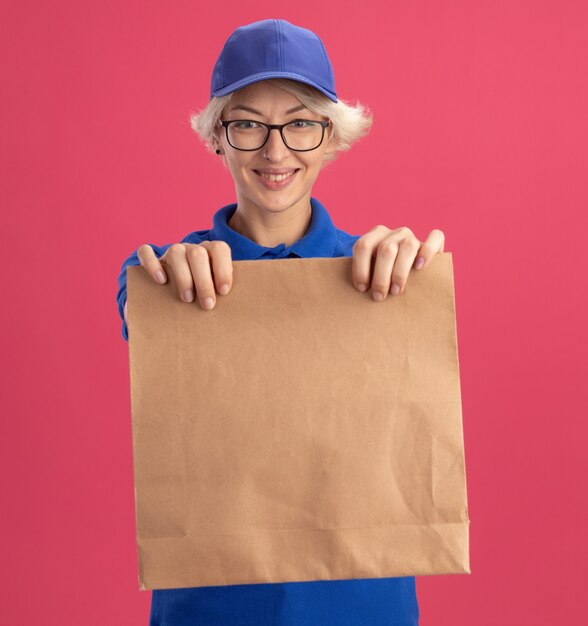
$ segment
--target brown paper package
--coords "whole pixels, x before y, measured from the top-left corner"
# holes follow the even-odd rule
[[[303,258],[234,261],[233,289],[211,311],[180,301],[171,271],[167,285],[157,285],[142,267],[127,268],[129,346],[136,522],[140,589],[154,589],[460,573],[469,573],[469,534],[452,259],[450,251],[436,255],[425,269],[411,270],[404,293],[375,303],[370,292],[360,293],[352,284],[352,258]]]

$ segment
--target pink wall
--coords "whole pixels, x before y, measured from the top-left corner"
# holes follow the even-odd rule
[[[146,624],[151,593],[138,591],[135,541],[128,359],[115,304],[116,278],[123,259],[142,243],[169,243],[196,229],[208,228],[215,210],[235,199],[231,178],[214,156],[207,153],[187,124],[188,113],[206,104],[212,67],[226,37],[240,24],[278,16],[316,31],[323,39],[334,66],[339,96],[370,105],[376,121],[370,134],[321,175],[312,193],[326,205],[338,226],[358,235],[381,223],[393,228],[408,225],[422,241],[433,227],[443,230],[454,261],[471,529],[471,575],[420,577],[417,583],[423,626],[551,626],[588,623],[586,505],[586,298],[588,87],[587,5],[583,2],[527,1],[298,2],[278,11],[275,4],[115,1],[3,1],[0,44],[3,67],[1,114],[2,352],[0,463],[2,562],[0,584],[2,623],[58,625]]]

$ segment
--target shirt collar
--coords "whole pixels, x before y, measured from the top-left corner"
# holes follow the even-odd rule
[[[337,231],[325,207],[316,198],[310,197],[312,213],[311,222],[305,235],[288,247],[283,242],[272,248],[262,246],[231,228],[228,223],[237,208],[237,202],[227,205],[218,210],[213,217],[213,227],[210,232],[210,240],[223,240],[230,246],[233,260],[240,260],[266,258],[287,258],[291,253],[299,257],[331,257],[336,247]]]

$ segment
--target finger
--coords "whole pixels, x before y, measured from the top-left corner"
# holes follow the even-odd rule
[[[192,302],[194,298],[194,284],[191,269],[186,256],[186,247],[192,244],[183,244],[177,243],[170,246],[160,260],[162,263],[170,268],[174,275],[177,289],[180,299],[186,302]]]
[[[233,281],[233,265],[231,251],[231,247],[224,241],[216,240],[214,241],[205,241],[200,244],[206,248],[211,259],[213,280],[218,293],[225,295],[229,292],[232,287]]]
[[[438,229],[433,229],[421,245],[416,257],[415,263],[414,265],[415,269],[421,269],[426,266],[437,253],[440,253],[444,251],[445,237],[444,232]]]
[[[390,290],[394,296],[403,291],[408,277],[409,272],[420,246],[419,242],[410,229],[404,227],[396,230],[379,244],[376,259],[372,284],[372,295],[374,299],[380,301],[385,299]]]
[[[413,234],[401,240],[399,244],[399,251],[392,272],[392,277],[390,290],[393,296],[404,292],[411,268],[421,247],[421,243]]]
[[[390,288],[390,283],[392,271],[399,251],[399,242],[396,235],[391,235],[381,242],[377,249],[372,282],[371,281],[372,296],[374,300],[379,301],[383,300],[386,296]]]
[[[390,229],[379,225],[358,239],[353,246],[352,271],[352,279],[356,288],[362,291],[366,291],[370,283],[372,267],[372,262],[378,246],[381,241],[391,233]]]
[[[157,257],[152,247],[148,244],[144,244],[138,248],[137,253],[140,263],[156,283],[163,284],[167,281],[167,276],[161,263]]]
[[[207,247],[208,246],[200,244],[189,244],[186,249],[186,254],[192,278],[195,286],[197,298],[202,308],[208,310],[214,308],[216,301],[216,297],[211,266],[211,261]]]

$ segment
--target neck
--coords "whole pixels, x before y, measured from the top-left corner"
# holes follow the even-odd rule
[[[272,248],[283,242],[287,248],[303,237],[309,228],[312,215],[310,196],[293,205],[280,211],[270,211],[247,202],[238,202],[237,208],[229,220],[228,225],[237,232],[253,241],[259,245]]]

